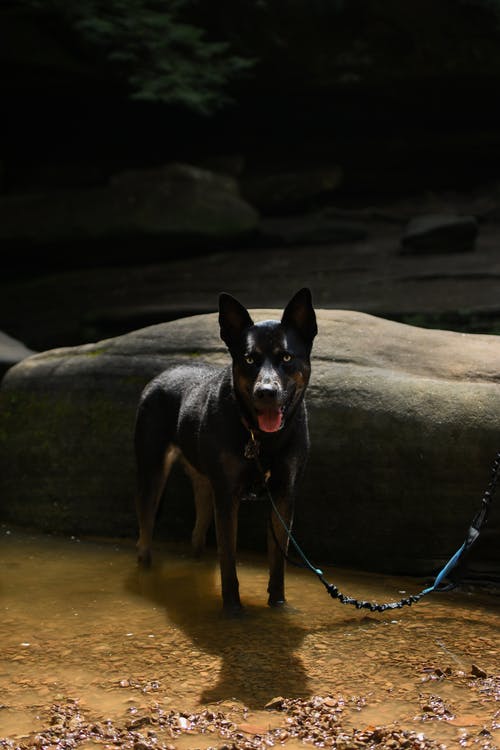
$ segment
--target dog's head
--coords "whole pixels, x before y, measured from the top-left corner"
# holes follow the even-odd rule
[[[310,377],[310,353],[317,328],[310,290],[305,287],[295,294],[284,310],[281,321],[270,320],[254,323],[246,309],[233,296],[223,293],[219,299],[219,313],[220,333],[232,356],[234,388],[249,426],[265,432],[276,432],[284,427],[301,401]]]

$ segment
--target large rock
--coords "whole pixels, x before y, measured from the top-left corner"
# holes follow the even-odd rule
[[[25,358],[34,354],[33,350],[29,349],[21,342],[13,338],[0,330],[0,379],[7,370],[12,366]]]
[[[107,186],[90,189],[79,189],[22,195],[3,196],[0,200],[0,241],[49,246],[66,242],[81,242],[131,238],[159,238],[181,247],[202,241],[231,240],[247,236],[257,228],[258,218],[256,211],[240,197],[236,181],[232,178],[183,164],[170,164],[163,167],[125,172],[115,176]]]
[[[401,241],[401,252],[406,253],[424,254],[441,253],[458,253],[474,251],[478,230],[478,223],[474,216],[461,216],[450,214],[429,214],[413,218],[407,225]]]
[[[308,400],[312,441],[311,456],[297,506],[295,533],[312,559],[359,566],[369,569],[417,573],[430,572],[458,548],[488,482],[491,462],[500,445],[500,342],[497,337],[425,330],[351,311],[318,311],[320,333],[314,347],[313,372]],[[181,362],[228,363],[228,356],[219,338],[216,315],[211,314],[157,325],[99,343],[45,352],[25,360],[7,372],[0,393],[0,473],[1,521],[27,524],[70,534],[86,533],[136,536],[132,436],[136,402],[145,383],[163,368]],[[179,472],[172,479],[168,499],[163,505],[157,536],[187,539],[193,514],[187,483]],[[499,575],[500,515],[493,512],[488,526],[470,557],[480,574]],[[257,547],[263,543],[267,504],[251,503],[242,508],[241,544]],[[278,311],[258,310],[255,318],[278,317]]]
[[[338,188],[342,181],[342,169],[337,165],[327,165],[318,168],[306,169],[300,169],[294,172],[281,172],[262,175],[250,175],[241,179],[243,196],[264,215],[289,215],[311,210],[317,202],[331,196]]]

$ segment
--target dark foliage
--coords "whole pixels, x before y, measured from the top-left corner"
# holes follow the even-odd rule
[[[183,20],[182,14],[190,0],[77,0],[24,0],[25,4],[42,14],[55,17],[79,37],[90,53],[99,56],[111,65],[119,77],[127,77],[132,99],[179,104],[199,113],[208,115],[228,101],[225,90],[230,79],[252,68],[253,61],[231,53],[229,42],[208,40],[203,28]]]

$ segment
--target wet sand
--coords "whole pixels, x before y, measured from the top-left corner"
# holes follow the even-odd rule
[[[64,539],[1,528],[0,539],[0,748],[76,747],[187,748],[262,748],[276,745],[291,750],[305,746],[398,748],[471,747],[489,750],[500,744],[500,602],[498,596],[468,589],[429,597],[413,607],[375,615],[333,602],[310,572],[289,568],[287,580],[288,607],[283,612],[266,607],[267,568],[263,557],[242,555],[239,567],[240,588],[246,614],[230,620],[221,611],[217,562],[213,552],[202,562],[193,561],[185,547],[157,545],[154,568],[147,573],[136,569],[134,542]],[[351,595],[378,601],[392,600],[420,590],[425,581],[326,568],[326,577]]]

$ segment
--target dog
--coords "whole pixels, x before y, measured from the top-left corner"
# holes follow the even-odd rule
[[[208,528],[214,515],[220,567],[223,607],[230,610],[239,610],[241,606],[236,568],[237,525],[239,504],[262,480],[261,468],[282,518],[291,528],[296,489],[303,472],[309,449],[309,436],[304,396],[310,377],[310,353],[318,329],[310,290],[304,287],[294,295],[285,308],[280,321],[270,320],[254,323],[246,308],[228,293],[219,295],[219,315],[220,335],[231,355],[232,364],[223,369],[205,365],[176,366],[163,372],[147,385],[141,396],[136,416],[135,445],[138,484],[137,503],[139,538],[137,544],[139,563],[147,568],[151,563],[151,544],[156,513],[171,467],[179,459],[193,484],[196,513],[192,542],[196,554],[202,553]],[[278,607],[285,603],[284,574],[288,535],[274,516],[267,540],[269,560],[268,605]]]

